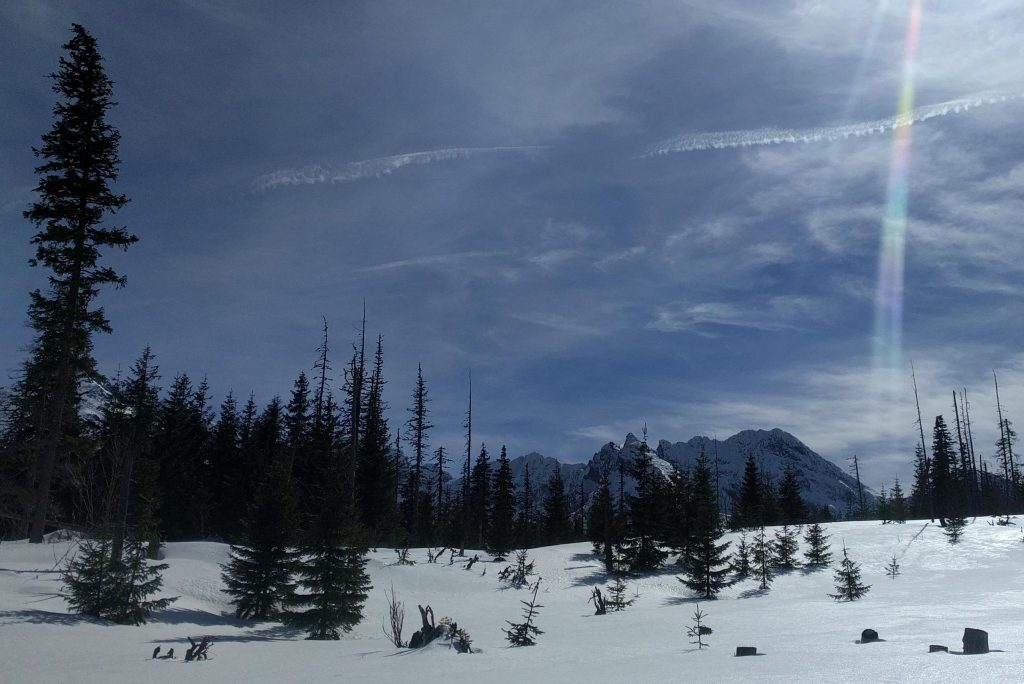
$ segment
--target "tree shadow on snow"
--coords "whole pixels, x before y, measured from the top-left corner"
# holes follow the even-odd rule
[[[193,624],[201,627],[218,626],[225,626],[244,627],[251,626],[253,623],[230,614],[221,614],[195,609],[167,608],[153,613],[151,620],[153,622],[167,624]]]
[[[670,606],[693,604],[703,601],[708,601],[708,599],[692,596],[686,597],[668,597],[663,601],[663,605]]]
[[[570,560],[576,562],[593,561],[598,560],[597,554],[593,552],[578,552],[574,553],[570,556]]]
[[[770,589],[763,589],[759,587],[754,588],[750,589],[744,591],[739,594],[739,598],[744,599],[758,597],[767,595],[770,591]]]
[[[0,611],[0,625],[21,623],[36,624],[54,624],[72,626],[83,624],[110,625],[106,621],[88,616],[40,610],[11,610],[7,611]]]
[[[213,642],[234,642],[238,643],[268,641],[294,640],[302,637],[305,633],[300,630],[280,625],[252,630],[238,634],[207,634],[197,635],[207,637]],[[166,643],[173,644],[184,642],[183,638],[168,638],[164,639],[153,639],[149,643],[160,644]]]

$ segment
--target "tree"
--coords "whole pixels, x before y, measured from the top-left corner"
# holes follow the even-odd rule
[[[898,478],[896,478],[890,493],[889,502],[890,512],[889,516],[892,522],[899,524],[905,523],[907,518],[907,503],[905,498]]]
[[[834,578],[836,590],[835,594],[828,595],[836,601],[853,601],[862,597],[870,590],[870,585],[862,585],[859,564],[849,559],[847,550],[844,544],[843,549],[843,559],[836,571]]]
[[[703,612],[697,603],[692,620],[692,625],[687,628],[687,636],[692,639],[691,643],[698,645],[699,650],[708,645],[703,642],[703,637],[713,633],[711,628],[702,622],[707,615]]]
[[[737,580],[742,580],[748,578],[753,574],[752,558],[752,550],[751,545],[747,543],[747,535],[744,530],[740,535],[740,539],[733,554],[731,564],[731,568]]]
[[[296,517],[296,505],[291,492],[284,464],[276,461],[269,466],[250,506],[249,514],[244,522],[240,541],[230,547],[230,560],[222,566],[222,576],[238,617],[259,620],[275,619],[294,592],[292,574],[295,568],[295,555],[291,548]]]
[[[915,517],[926,518],[931,517],[931,501],[930,497],[931,479],[931,462],[927,458],[923,447],[919,444],[915,447],[914,470],[914,478],[911,491],[911,500],[912,512]]]
[[[289,593],[284,599],[287,609],[284,618],[285,624],[305,630],[309,640],[338,640],[341,632],[348,632],[363,619],[362,610],[371,586],[366,571],[366,549],[358,540],[358,534],[352,529],[351,521],[343,508],[334,505],[342,495],[344,484],[343,474],[339,466],[330,470],[315,499],[315,507],[304,539],[297,550],[296,576],[298,585],[307,591]]]
[[[481,445],[481,449],[472,467],[468,492],[469,498],[468,520],[469,528],[468,542],[473,544],[475,548],[482,548],[486,543],[486,534],[488,527],[487,513],[490,500],[491,469],[489,455],[485,445]]]
[[[109,539],[102,538],[83,542],[77,555],[67,564],[62,573],[63,585],[70,608],[75,612],[112,621],[116,623],[142,625],[153,611],[163,609],[175,601],[177,596],[151,600],[147,598],[162,588],[161,572],[169,567],[165,564],[149,565],[146,561],[145,547],[143,543],[127,541],[121,556],[114,556],[112,543]]]
[[[752,550],[754,577],[759,581],[762,592],[768,590],[774,578],[772,570],[774,563],[774,550],[772,541],[767,538],[764,527],[761,527],[754,539]]]
[[[502,446],[498,462],[498,467],[494,474],[492,485],[492,497],[490,506],[488,540],[487,549],[500,559],[512,549],[513,541],[513,531],[515,511],[515,487],[506,447]]]
[[[545,543],[550,544],[564,543],[570,539],[572,534],[569,512],[569,504],[561,474],[560,464],[556,462],[555,466],[548,480],[546,488],[546,495],[542,505],[543,509],[542,518],[544,529]]]
[[[807,507],[800,494],[800,487],[795,468],[791,465],[786,465],[782,481],[779,487],[779,502],[778,506],[784,523],[792,525],[805,522],[809,516]]]
[[[612,611],[618,612],[633,604],[635,599],[631,599],[627,598],[627,587],[622,572],[616,572],[614,582],[607,587],[608,596],[606,604]]]
[[[653,454],[648,445],[645,429],[643,441],[638,445],[635,457],[630,466],[630,473],[636,484],[636,494],[629,497],[629,519],[628,532],[623,541],[622,550],[631,572],[648,572],[660,568],[668,554],[660,548],[660,540],[657,535],[659,518],[661,513],[657,476],[653,463]]]
[[[536,600],[540,582],[539,578],[534,587],[533,594],[530,601],[520,601],[524,605],[523,614],[525,620],[521,623],[506,622],[510,625],[510,629],[505,630],[506,637],[512,646],[530,646],[535,645],[536,641],[535,637],[544,633],[534,625],[533,621],[539,609],[543,607]]]
[[[54,91],[60,98],[53,110],[55,122],[34,154],[44,161],[35,170],[40,179],[35,189],[38,198],[23,215],[40,229],[31,239],[37,250],[29,265],[49,268],[49,292],[33,291],[28,313],[35,335],[24,370],[23,389],[37,400],[29,403],[29,425],[38,426],[30,437],[37,460],[30,542],[42,543],[55,470],[66,438],[77,419],[79,380],[96,372],[92,352],[92,334],[112,330],[102,308],[90,308],[102,285],[124,286],[126,279],[110,267],[97,264],[103,248],[126,249],[138,239],[121,227],[103,227],[104,220],[127,204],[126,196],[112,192],[110,185],[118,176],[120,133],[105,120],[112,105],[112,83],[105,73],[95,39],[79,24],[72,24],[72,39],[63,46],[69,57],[61,57],[59,70],[51,75]]]
[[[832,555],[829,549],[828,540],[830,537],[825,532],[825,530],[819,523],[815,522],[808,527],[804,536],[804,542],[809,546],[804,553],[807,566],[813,568],[818,568],[827,567],[831,562]]]
[[[383,397],[383,362],[382,337],[378,336],[374,365],[366,390],[366,395],[361,404],[363,411],[361,423],[363,432],[359,440],[357,471],[357,498],[362,523],[368,534],[370,543],[377,544],[392,540],[396,536],[398,525],[398,514],[396,492],[397,468],[392,458],[391,441],[386,414],[388,406]]]
[[[966,518],[960,513],[953,513],[946,521],[946,525],[944,532],[947,538],[948,542],[952,545],[959,543],[963,531],[967,524]]]
[[[796,557],[799,550],[799,546],[796,529],[792,528],[787,525],[783,525],[780,529],[776,530],[774,537],[774,547],[775,551],[773,563],[774,567],[781,570],[791,570],[797,568],[799,564]]]
[[[941,526],[945,527],[947,523],[946,518],[959,509],[959,489],[956,483],[955,457],[952,445],[952,438],[941,415],[936,416],[933,434],[931,469],[931,494],[935,514],[938,518]]]
[[[615,569],[615,547],[621,543],[618,527],[614,501],[611,489],[611,480],[608,472],[605,468],[601,473],[597,491],[594,496],[590,511],[588,531],[596,553],[601,556],[606,572],[612,573]]]
[[[746,459],[738,497],[733,507],[730,525],[733,529],[754,528],[763,525],[763,509],[761,499],[761,477],[752,453],[748,454]]]
[[[519,500],[519,509],[516,522],[516,535],[517,545],[523,548],[530,548],[535,539],[536,516],[533,491],[529,466],[525,463],[522,487]]]
[[[430,494],[424,490],[424,463],[428,454],[429,444],[428,431],[434,427],[429,421],[427,404],[429,399],[422,371],[422,366],[418,365],[416,386],[413,393],[412,404],[408,411],[411,415],[406,424],[405,436],[412,451],[412,457],[404,489],[402,509],[403,522],[415,543],[422,542],[433,526],[429,516],[423,514],[430,511]]]
[[[690,506],[690,515],[692,538],[684,550],[682,560],[685,576],[679,580],[702,598],[714,599],[720,591],[734,583],[727,578],[731,568],[728,559],[729,542],[719,543],[724,534],[712,480],[712,475],[705,452],[702,448],[693,473]]]

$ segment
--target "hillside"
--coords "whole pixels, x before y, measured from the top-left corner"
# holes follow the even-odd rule
[[[861,602],[837,604],[825,595],[833,590],[831,572],[779,576],[768,595],[757,594],[751,580],[727,589],[718,601],[700,603],[713,630],[708,649],[697,651],[683,635],[696,605],[671,572],[629,580],[630,592],[640,596],[627,611],[596,617],[587,601],[592,587],[606,580],[586,543],[531,550],[542,582],[538,626],[545,631],[534,648],[508,648],[501,630],[506,619],[517,620],[525,592],[503,588],[495,577],[502,564],[481,563],[468,573],[457,565],[427,565],[424,551],[414,550],[415,567],[394,567],[388,548],[371,554],[369,569],[374,585],[362,624],[339,642],[308,642],[275,624],[250,624],[233,618],[220,582],[218,564],[226,558],[227,547],[213,543],[168,544],[165,594],[181,598],[144,627],[111,626],[68,615],[54,574],[47,572],[68,549],[67,542],[37,546],[19,542],[0,544],[0,660],[4,682],[136,684],[140,682],[370,682],[659,682],[687,680],[709,682],[891,682],[1020,682],[1020,657],[1024,644],[1018,616],[1024,581],[1019,569],[1024,548],[1018,528],[990,526],[980,520],[968,527],[962,544],[951,548],[936,527],[916,521],[899,526],[857,521],[829,526],[835,551],[843,540],[873,589]],[[416,604],[431,604],[439,617],[449,614],[471,633],[476,654],[459,656],[441,647],[412,652],[395,649],[380,632],[386,606],[383,589],[392,585],[406,607],[406,638],[417,627]],[[186,636],[212,635],[215,643],[208,662],[153,661],[148,658],[156,645],[182,652]],[[989,630],[991,647],[1002,652],[967,657],[927,651],[932,642],[958,650],[965,626]],[[884,576],[883,567],[896,553],[903,573],[893,581]],[[860,631],[876,628],[884,642],[858,645]],[[764,657],[734,658],[737,645],[754,645]]]

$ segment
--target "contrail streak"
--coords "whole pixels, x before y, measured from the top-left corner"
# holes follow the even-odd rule
[[[405,166],[430,164],[435,162],[462,159],[487,154],[520,153],[530,153],[546,150],[544,146],[509,146],[505,147],[468,147],[450,148],[403,154],[347,163],[339,166],[313,165],[299,168],[283,169],[259,177],[251,183],[254,191],[261,192],[284,186],[294,186],[330,183],[334,184],[351,182],[366,178],[377,178],[391,173]]]
[[[913,125],[930,119],[1016,99],[1022,95],[1008,95],[996,93],[983,93],[963,98],[920,107],[886,118],[835,126],[798,129],[769,128],[684,134],[660,142],[652,146],[644,153],[643,157],[704,150],[795,143],[829,142],[847,138],[874,135]]]

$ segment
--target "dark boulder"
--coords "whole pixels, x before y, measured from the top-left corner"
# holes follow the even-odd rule
[[[752,656],[757,655],[756,647],[750,646],[738,646],[736,649],[736,657],[745,656]]]
[[[879,640],[879,636],[876,630],[870,628],[862,630],[861,639],[861,643],[867,643],[877,641]]]
[[[940,652],[948,652],[948,647],[946,646],[933,644],[929,646],[929,653]]]

